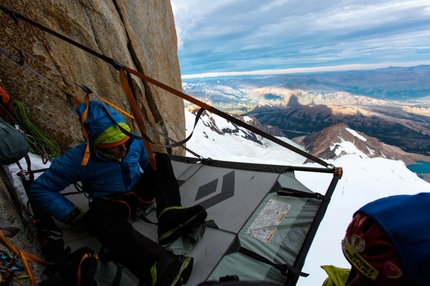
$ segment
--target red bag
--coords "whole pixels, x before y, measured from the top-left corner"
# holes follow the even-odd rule
[[[10,96],[0,85],[0,99],[1,97],[0,104],[0,117],[3,117],[1,118],[6,119],[10,113],[11,114],[12,114],[13,106],[12,98]]]

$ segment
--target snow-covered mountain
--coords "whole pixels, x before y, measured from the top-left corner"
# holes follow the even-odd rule
[[[209,158],[227,161],[246,162],[254,162],[283,165],[284,164],[301,164],[306,159],[302,156],[292,152],[285,152],[285,148],[236,125],[214,114],[212,114],[204,111],[194,130],[193,127],[195,120],[195,111],[193,112],[186,110],[186,122],[187,136],[193,131],[193,135],[187,143],[187,148],[205,158]],[[281,139],[298,148],[303,148],[285,137]],[[251,125],[251,118],[245,116],[244,121]],[[187,156],[193,156],[191,152],[187,152]],[[266,127],[266,131],[270,131],[271,127]],[[276,135],[276,129],[274,134]]]
[[[324,155],[326,162],[342,168],[344,172],[342,178],[338,183],[324,218],[319,228],[306,260],[303,271],[311,275],[305,278],[299,278],[298,286],[321,285],[327,276],[320,266],[326,264],[349,268],[350,266],[341,252],[341,241],[354,212],[365,204],[382,197],[399,194],[413,194],[421,192],[430,192],[430,183],[425,181],[409,170],[401,159],[407,159],[409,155],[364,134],[356,132],[345,125],[338,125],[330,129],[323,131],[303,145],[319,155]],[[202,156],[220,160],[264,163],[284,165],[293,165],[304,164],[305,158],[263,138],[256,137],[261,143],[245,139],[253,136],[222,118],[216,115],[204,114],[194,129],[193,137],[187,142],[187,147]],[[327,178],[314,173],[304,172],[297,172],[296,177],[309,188],[318,192],[325,193],[325,189],[328,184]],[[186,111],[187,133],[193,131],[195,117],[193,113]],[[286,138],[282,139],[297,147],[304,149],[301,145]],[[213,130],[228,130],[238,130],[235,132],[213,132]],[[193,156],[188,151],[187,156]],[[318,165],[310,163],[306,165]]]
[[[347,154],[350,150],[349,145],[353,147],[352,152],[356,153],[364,157],[373,158],[380,157],[395,160],[401,160],[409,165],[413,164],[417,161],[430,161],[430,157],[419,154],[407,153],[398,147],[386,144],[376,138],[369,136],[362,132],[357,131],[350,128],[345,124],[341,123],[332,126],[325,129],[320,132],[316,132],[310,135],[293,138],[293,141],[305,147],[306,150],[316,156],[323,159],[335,159]]]

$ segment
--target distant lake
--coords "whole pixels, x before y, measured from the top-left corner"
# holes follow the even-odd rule
[[[429,162],[417,161],[417,164],[409,165],[406,167],[413,172],[418,173],[416,174],[429,173],[430,175],[430,164]]]

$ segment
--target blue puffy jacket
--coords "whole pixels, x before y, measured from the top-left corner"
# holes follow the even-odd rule
[[[60,192],[70,185],[79,182],[83,182],[91,191],[94,198],[101,197],[116,193],[124,193],[133,189],[139,181],[142,172],[149,163],[148,155],[142,140],[129,140],[130,144],[128,148],[127,155],[121,160],[109,159],[96,150],[93,143],[102,132],[114,124],[113,120],[108,116],[106,111],[100,102],[91,100],[87,118],[84,125],[88,133],[91,155],[87,165],[83,167],[81,164],[87,143],[83,143],[67,151],[61,156],[53,160],[51,166],[40,176],[33,182],[29,190],[30,200],[39,207],[45,210],[57,220],[62,221],[68,216],[75,206],[75,205],[60,193]],[[117,122],[125,122],[123,118],[111,108],[108,108],[113,118]],[[81,116],[85,108],[85,103],[77,107],[77,113]]]

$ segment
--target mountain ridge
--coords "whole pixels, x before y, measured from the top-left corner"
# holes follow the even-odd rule
[[[194,94],[194,91],[203,90],[207,87],[219,86],[216,90],[221,90],[222,86],[228,87],[236,95],[240,95],[240,91],[245,91],[256,87],[269,86],[276,86],[282,88],[293,90],[316,91],[330,92],[341,91],[370,97],[379,99],[400,100],[414,99],[425,97],[430,95],[430,83],[427,79],[430,74],[430,65],[421,65],[410,67],[392,67],[379,69],[367,70],[335,71],[326,72],[304,73],[273,75],[254,75],[196,79],[183,79],[183,89],[187,92]]]
[[[370,158],[380,157],[395,160],[401,160],[407,165],[413,164],[417,161],[423,161],[430,162],[430,156],[405,152],[401,148],[383,143],[376,138],[368,135],[362,132],[356,131],[352,129],[344,123],[340,123],[329,127],[307,136],[296,137],[291,140],[303,146],[309,152],[314,155],[323,159],[335,159],[349,153],[342,149],[338,150],[342,143],[349,142],[353,144],[357,150],[359,150],[363,156]]]
[[[406,152],[398,147],[383,143],[378,139],[361,132],[355,130],[343,123],[339,123],[323,129],[323,130],[309,135],[296,137],[286,141],[287,143],[292,144],[315,156],[324,160],[335,160],[343,156],[353,154],[363,158],[377,158],[379,157],[392,160],[401,161],[406,165],[415,164],[417,161],[430,162],[430,156],[419,154]],[[238,137],[257,144],[252,148],[265,148],[267,144],[262,137],[242,127],[236,125],[223,118],[204,112],[201,117],[204,126],[202,130],[198,131],[204,133],[205,140],[212,141],[220,141],[211,135],[210,132],[215,132],[219,137],[230,136]],[[276,128],[262,124],[256,118],[248,116],[234,116],[238,119],[262,130],[271,135],[279,137],[285,136]],[[429,183],[430,181],[430,174],[417,174]],[[187,107],[187,112],[195,115],[197,112],[197,108]],[[295,162],[309,163],[311,161],[301,156],[302,159],[295,159]],[[214,143],[203,143],[198,145],[209,145]],[[289,151],[284,149],[284,153]]]
[[[258,119],[264,125],[276,126],[289,138],[315,133],[333,125],[344,123],[355,130],[365,133],[387,144],[399,147],[407,152],[430,155],[430,84],[425,79],[430,77],[430,66],[424,65],[410,68],[393,68],[365,71],[335,72],[269,76],[237,77],[213,79],[186,80],[183,84],[184,91],[227,113],[252,116]],[[400,90],[396,95],[395,90]]]

